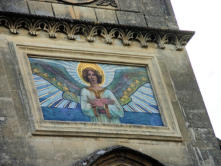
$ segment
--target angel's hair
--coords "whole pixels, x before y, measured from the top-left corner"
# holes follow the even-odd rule
[[[88,67],[89,68],[86,68],[82,71],[83,79],[87,82],[89,83],[88,74],[89,71],[95,72],[93,73],[95,74],[97,78],[97,82],[99,85],[102,81],[102,76],[100,75],[98,71],[92,68]]]

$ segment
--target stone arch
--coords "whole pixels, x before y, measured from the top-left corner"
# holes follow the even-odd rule
[[[127,147],[121,146],[113,146],[105,149],[103,149],[96,151],[90,155],[86,158],[73,165],[75,166],[165,166],[158,161],[147,155]]]

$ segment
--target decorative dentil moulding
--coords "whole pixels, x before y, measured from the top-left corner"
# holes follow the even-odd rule
[[[56,38],[56,33],[62,33],[66,34],[69,40],[75,40],[77,37],[77,35],[83,35],[88,42],[94,42],[97,36],[103,37],[106,44],[112,44],[114,39],[120,39],[124,46],[130,46],[131,42],[138,41],[143,48],[147,48],[149,42],[153,42],[157,44],[159,48],[164,49],[166,44],[172,44],[176,46],[176,50],[182,50],[183,48],[188,42],[191,38],[195,32],[188,31],[162,30],[144,28],[119,26],[113,25],[105,25],[89,23],[76,21],[70,22],[62,20],[57,20],[49,18],[40,18],[34,17],[36,18],[22,17],[15,17],[0,15],[0,26],[3,26],[9,29],[12,34],[18,34],[20,28],[24,28],[24,29],[28,30],[29,35],[33,36],[37,36],[40,31],[46,31],[50,38]]]

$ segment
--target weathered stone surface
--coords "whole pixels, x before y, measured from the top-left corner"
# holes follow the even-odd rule
[[[191,66],[187,57],[187,55],[185,55],[185,52],[182,53],[170,56],[164,55],[167,56],[167,60],[165,60],[167,66],[170,71],[171,78],[173,82],[175,90],[176,90],[176,94],[182,107],[188,115],[188,111],[195,110],[200,110],[204,111],[205,110],[205,106],[203,103],[202,97],[199,91],[199,87],[197,85]]]
[[[14,111],[16,115],[20,120],[21,121],[21,125],[19,126],[25,126],[24,129],[26,129],[30,126],[29,121],[26,120],[30,117],[28,117],[28,112],[26,111],[18,111],[21,110],[29,109],[26,107],[27,105],[25,101],[27,100],[24,95],[23,97],[21,90],[22,92],[22,89],[18,90],[20,91],[12,91],[11,94],[13,102],[13,106],[15,111]]]
[[[0,3],[0,11],[7,12],[11,12],[20,13],[29,14],[29,12],[26,0],[1,0]]]
[[[97,19],[95,13],[94,8],[83,7],[77,6],[72,7],[74,8],[74,12],[75,12],[76,19],[82,20],[84,21],[97,22]]]
[[[0,98],[9,98],[10,96],[9,88],[8,83],[8,79],[6,74],[5,63],[5,54],[6,50],[5,46],[8,46],[8,42],[3,38],[0,38],[0,44],[1,42],[0,47]],[[1,111],[1,106],[0,109],[0,116],[3,111]]]
[[[16,138],[8,140],[9,139],[5,138],[4,139],[2,147],[4,149],[0,149],[0,165],[5,166],[9,166],[13,165],[20,166],[24,165],[35,166],[36,164],[34,153],[31,148],[28,144],[28,141],[24,138]]]
[[[207,149],[202,148],[204,149],[200,148],[197,148],[198,160],[199,165],[202,166],[200,165],[205,166],[203,165],[208,166],[219,166],[221,164],[220,159],[221,154],[220,150],[216,149],[211,149],[205,148]],[[219,155],[214,155],[217,154]]]
[[[143,12],[148,15],[161,16],[169,15],[167,13],[167,8],[166,4],[164,0],[143,0]]]
[[[31,15],[32,14],[42,16],[48,16],[53,17],[54,15],[52,10],[52,6],[51,3],[42,2],[34,1],[28,1],[28,3]]]
[[[0,3],[0,11],[9,11],[13,12],[29,14],[29,10],[30,8],[30,13],[35,15],[48,16],[53,17],[53,14],[55,15],[55,17],[70,19],[78,19],[86,21],[93,21],[93,22],[97,21],[94,13],[94,9],[88,8],[84,10],[86,8],[77,9],[75,14],[73,13],[70,5],[62,4],[58,4],[56,0],[44,0],[40,2],[35,0],[36,1],[18,0],[2,0]],[[147,14],[146,17],[155,16],[172,16],[166,18],[167,23],[167,27],[171,29],[178,29],[178,27],[174,15],[171,4],[169,0],[132,0],[134,1],[128,0],[117,0],[118,6],[121,11],[129,11],[134,12],[134,16],[138,12]],[[100,20],[99,22],[105,22],[102,20],[108,17],[107,23],[115,23],[115,17],[111,13],[112,18],[108,16],[111,12],[105,9],[101,9],[101,11],[96,13]],[[162,26],[164,26],[163,19],[159,17],[159,20],[151,21],[153,20],[148,20],[150,25],[157,28],[159,24],[163,23]],[[98,14],[103,10],[105,10],[107,14],[106,13],[104,17]],[[53,13],[51,3],[47,2],[54,2],[53,4],[54,14]],[[76,6],[76,8],[80,8],[82,7]],[[28,6],[27,4],[28,1]]]
[[[148,25],[148,27],[160,29],[174,29],[178,30],[179,28],[178,26],[175,18],[171,16],[161,16],[153,15],[155,16],[151,15],[147,15],[146,13],[145,17]]]
[[[126,12],[120,11],[115,12],[117,13],[117,17],[120,24],[123,25],[138,26],[142,27],[146,27],[147,25],[143,14],[141,13]]]
[[[11,98],[7,97],[1,97],[0,100],[0,107],[1,105],[0,110],[0,116],[4,117],[13,116],[14,116],[14,111],[13,102]]]
[[[195,128],[194,130],[193,128],[194,136],[195,141],[196,139],[197,146],[201,147],[202,148],[210,148],[217,147],[215,148],[219,149],[219,147],[217,143],[217,140],[212,129],[204,128]]]
[[[71,19],[75,19],[75,14],[72,6],[71,5],[57,4],[53,3],[52,5],[55,16],[59,18]]]
[[[219,149],[209,149],[211,150],[206,150],[208,154],[209,153],[210,154],[210,158],[214,158],[213,159],[215,163],[215,165],[219,166],[217,165],[221,165],[221,150]]]
[[[0,123],[6,121],[6,117],[0,117]]]
[[[217,143],[211,125],[190,64],[185,51],[175,52],[172,45],[162,50],[152,47],[155,43],[150,43],[149,48],[145,50],[146,56],[151,55],[156,58],[157,64],[160,60],[159,66],[167,92],[176,116],[183,139],[181,142],[148,140],[116,138],[87,137],[37,136],[31,134],[32,118],[31,109],[27,103],[31,101],[27,96],[15,53],[6,40],[1,38],[1,34],[0,39],[0,134],[0,165],[7,166],[24,166],[51,165],[56,166],[65,165],[72,165],[78,160],[83,158],[99,149],[104,149],[116,145],[120,145],[134,149],[159,160],[165,165],[176,166],[217,166],[221,165],[220,151],[217,150]],[[120,25],[140,26],[147,27],[145,17],[139,12],[139,0],[121,0],[121,3],[126,2],[129,4],[121,4],[120,9],[126,11],[118,11],[117,19],[114,10],[98,9],[77,6],[75,11],[78,15],[77,19],[96,22],[118,24],[118,19]],[[150,5],[146,7],[147,11],[145,11],[148,25],[153,28],[164,28],[177,29],[176,22],[171,9],[166,12],[158,5],[165,2],[158,0],[142,0]],[[82,41],[63,41],[59,38],[51,40],[44,38],[44,34],[39,35],[35,39],[29,36],[19,35],[8,35],[9,40],[18,43],[23,40],[29,44],[39,45],[43,49],[42,44],[48,47],[65,48],[72,50],[74,43],[82,43],[89,47],[89,44]],[[70,13],[73,6],[57,4],[53,4],[54,13],[56,17],[68,19],[75,19],[75,14]],[[35,5],[32,8],[32,14],[39,14],[43,16],[53,16],[50,3],[44,3],[37,1],[28,4],[38,4],[38,10]],[[110,48],[117,51],[124,49],[142,51],[132,44],[125,49],[119,45],[117,47],[113,46],[104,46],[99,43],[89,43],[92,49],[103,52],[105,57],[104,48]],[[4,5],[14,1],[8,1],[2,0],[0,8],[2,10]],[[18,57],[23,50],[18,49]],[[10,5],[9,10],[16,6]],[[17,0],[17,3],[25,1]],[[19,8],[23,11],[23,5]],[[63,42],[65,45],[58,45]],[[48,1],[52,2],[52,0],[43,0]],[[47,8],[43,5],[47,4]],[[103,152],[99,151],[100,155]],[[21,28],[21,35],[23,33]]]
[[[0,72],[1,70],[0,75],[0,81],[1,79],[0,88],[0,93],[3,92],[9,91],[8,90],[8,81],[7,76],[6,76],[4,67],[2,62],[1,61],[0,59]],[[1,93],[0,95],[1,97]]]
[[[171,16],[167,16],[166,19],[167,25],[169,29],[174,29],[178,30],[179,28],[177,23],[175,17]]]
[[[190,121],[190,126],[194,128],[212,128],[208,115],[207,116],[206,112],[200,112],[197,110],[196,110],[192,112],[188,112],[187,117],[188,117],[188,121]]]
[[[2,70],[2,73],[0,76],[1,83],[0,86],[0,93],[3,92],[9,91],[8,90],[8,80],[6,74],[5,76],[5,72],[3,72],[5,70]],[[3,64],[0,68],[0,72],[1,70],[1,69],[3,66]],[[1,66],[1,62],[0,64]],[[0,95],[1,97],[1,93]]]
[[[142,12],[143,8],[142,10],[142,0],[118,0],[118,3],[121,10],[130,11],[135,11],[140,12],[138,11]]]
[[[177,91],[177,96],[178,94],[179,101],[184,110],[188,113],[190,111],[191,113],[191,110],[197,110],[203,112],[205,111],[205,107],[201,104],[203,104],[202,102],[201,95],[195,92],[197,91],[193,89],[194,91],[190,92],[192,91],[184,91],[186,90],[181,91]]]
[[[170,16],[174,17],[175,20],[175,16],[172,5],[170,0],[165,0],[166,8],[167,8],[167,12],[168,16]]]
[[[8,66],[6,67],[5,68],[5,73],[7,78],[5,78],[5,82],[7,79],[7,86],[8,90],[15,90],[19,87],[16,85],[19,85],[19,81],[17,77],[18,76],[16,68],[17,67],[15,63],[15,59],[12,58],[14,58],[11,53],[12,49],[11,51],[9,48],[2,48],[0,54],[4,55],[3,56],[4,64],[4,66]]]
[[[145,16],[148,27],[152,28],[161,29],[168,29],[167,23],[167,19],[166,21],[165,17],[161,16],[146,16],[148,15]]]
[[[116,24],[118,23],[116,15],[116,12],[112,10],[99,9],[95,9],[95,12],[99,23],[105,23]]]

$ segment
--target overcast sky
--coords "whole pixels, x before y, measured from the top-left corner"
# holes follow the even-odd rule
[[[221,0],[171,0],[179,26],[181,30],[192,30],[196,32],[194,36],[191,40],[186,47],[198,82],[203,98],[207,108],[208,113],[214,129],[216,136],[221,139],[221,40]]]

